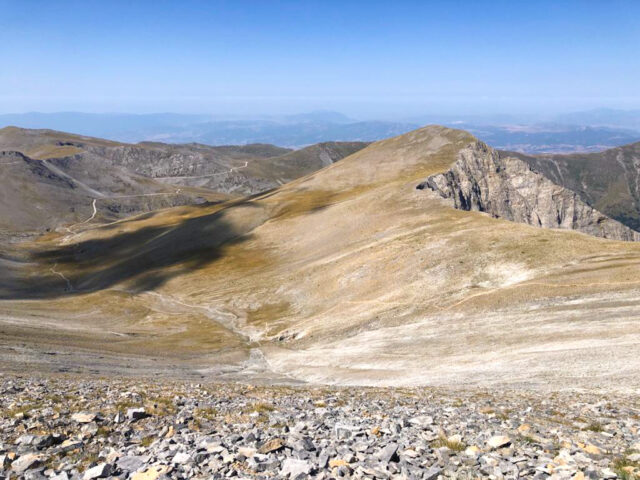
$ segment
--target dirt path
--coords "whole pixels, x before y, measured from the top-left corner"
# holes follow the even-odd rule
[[[58,264],[54,264],[54,266],[50,268],[50,271],[56,275],[60,276],[67,284],[68,291],[72,292],[74,289],[70,281],[63,273],[58,271],[55,269],[57,265]]]

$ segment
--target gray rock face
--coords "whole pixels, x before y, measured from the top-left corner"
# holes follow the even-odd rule
[[[399,446],[395,443],[390,443],[378,452],[378,458],[383,462],[388,463],[392,461],[398,461],[397,451]]]
[[[122,470],[128,472],[134,472],[142,468],[150,460],[149,456],[128,455],[122,457],[118,459],[117,463],[117,467]]]
[[[557,228],[577,230],[595,236],[614,240],[635,241],[640,240],[640,233],[603,214],[581,200],[577,193],[556,184],[548,178],[532,169],[526,162],[511,156],[502,156],[482,142],[475,142],[460,152],[457,162],[445,173],[434,175],[418,186],[419,189],[430,188],[444,197],[452,200],[455,208],[486,212],[495,217],[545,228]]]
[[[516,156],[529,164],[536,171],[542,173],[556,183],[578,193],[583,200],[608,216],[635,230],[640,231],[640,142],[600,152],[587,154],[579,153],[568,155],[542,155],[532,156],[510,151],[510,156]]]
[[[135,173],[160,180],[175,185],[201,187],[225,193],[254,194],[274,188],[280,184],[310,173],[329,165],[365,147],[368,143],[360,142],[325,142],[294,151],[272,145],[260,144],[233,146],[210,146],[195,144],[167,144],[147,142],[135,145],[104,146],[100,145],[83,145],[87,150],[114,165]]]

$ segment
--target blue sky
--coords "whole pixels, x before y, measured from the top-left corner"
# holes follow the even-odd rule
[[[328,108],[363,117],[388,117],[428,113],[512,113],[573,110],[593,107],[640,108],[640,1],[632,1],[394,1],[148,1],[0,1],[0,112],[45,111],[231,113],[288,113]]]

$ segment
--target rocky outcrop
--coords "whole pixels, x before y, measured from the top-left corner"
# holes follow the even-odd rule
[[[634,241],[640,240],[640,233],[607,216],[581,200],[577,193],[555,183],[519,158],[502,155],[481,142],[475,142],[460,152],[457,162],[446,172],[431,176],[417,188],[429,188],[439,193],[442,197],[452,199],[454,206],[459,209],[486,212],[495,217],[546,228],[559,228],[576,230],[592,235],[615,240]]]
[[[533,156],[515,152],[509,152],[509,156],[515,156],[526,162],[536,171],[541,173],[556,183],[578,193],[583,201],[610,217],[637,231],[640,231],[640,142],[595,153],[578,153],[566,155],[539,155]]]

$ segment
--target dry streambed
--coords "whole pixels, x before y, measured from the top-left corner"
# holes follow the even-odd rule
[[[418,479],[459,478],[632,478],[640,472],[640,410],[637,396],[582,393],[490,392],[479,390],[325,388],[259,387],[236,384],[194,384],[135,380],[4,377],[0,385],[0,478],[57,479],[119,478],[136,480],[162,478],[414,478]]]

